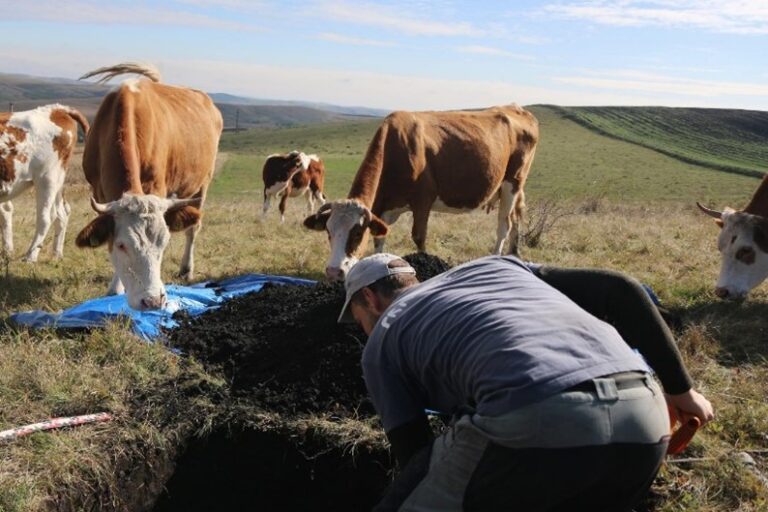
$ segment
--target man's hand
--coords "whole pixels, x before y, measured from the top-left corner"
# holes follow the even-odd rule
[[[684,393],[674,395],[666,394],[665,396],[667,403],[678,415],[683,423],[693,416],[697,417],[701,422],[702,426],[714,419],[715,415],[711,404],[703,395],[692,389]]]

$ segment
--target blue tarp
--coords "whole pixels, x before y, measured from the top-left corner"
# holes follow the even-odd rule
[[[170,285],[166,286],[168,301],[164,310],[140,311],[132,309],[123,295],[109,296],[91,299],[58,313],[51,313],[38,310],[13,314],[10,318],[15,323],[36,328],[46,327],[61,328],[86,328],[103,326],[107,322],[121,317],[130,319],[134,332],[149,342],[159,336],[162,328],[173,328],[179,324],[171,317],[175,312],[182,310],[193,316],[217,307],[226,300],[246,293],[258,291],[267,283],[308,285],[316,283],[310,280],[288,277],[259,274],[249,274],[215,282],[204,282],[189,286]]]

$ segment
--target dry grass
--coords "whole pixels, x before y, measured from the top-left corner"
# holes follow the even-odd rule
[[[622,202],[602,196],[562,201],[557,206],[569,213],[543,231],[536,247],[523,249],[526,260],[565,266],[613,268],[628,272],[653,287],[665,304],[684,315],[685,329],[680,336],[680,347],[700,390],[713,400],[719,419],[700,433],[685,456],[705,459],[699,462],[667,465],[656,484],[659,511],[697,511],[766,510],[768,492],[757,477],[733,457],[740,451],[752,451],[760,471],[768,471],[765,451],[768,447],[768,374],[766,333],[768,329],[768,301],[764,285],[743,305],[719,303],[710,292],[720,265],[715,247],[716,226],[687,203]],[[63,414],[79,414],[109,410],[119,418],[113,423],[35,435],[0,449],[0,510],[66,509],[67,496],[100,498],[81,506],[89,510],[137,510],[141,506],[119,496],[128,492],[115,470],[132,458],[140,460],[149,452],[176,447],[181,427],[166,424],[161,412],[169,406],[163,396],[153,391],[171,379],[183,379],[189,370],[164,349],[141,343],[117,324],[104,331],[62,338],[52,333],[0,332],[0,429]],[[279,224],[274,210],[267,221],[260,221],[261,197],[256,193],[211,194],[196,253],[198,279],[213,279],[250,272],[321,278],[328,251],[326,237],[301,228],[305,205],[290,200],[285,224]],[[29,194],[16,201],[16,253],[8,263],[8,276],[0,272],[0,317],[22,309],[59,310],[106,291],[112,272],[104,250],[78,250],[71,243],[78,230],[92,218],[86,184],[73,180],[66,193],[73,207],[64,260],[51,262],[47,249],[36,266],[19,261],[30,238],[34,221],[33,200]],[[428,250],[456,264],[489,253],[495,238],[496,214],[475,213],[461,216],[434,214],[429,225]],[[410,238],[410,216],[404,215],[392,230],[386,250],[403,254],[415,250]],[[169,283],[178,268],[183,246],[182,237],[176,236],[166,254],[163,273]],[[204,404],[196,404],[196,429],[212,423]],[[382,435],[374,427],[358,434],[359,443],[374,442]],[[533,211],[545,200],[530,195],[529,206]],[[347,437],[346,425],[331,425],[333,431]],[[342,196],[344,180],[340,180],[331,197]],[[160,475],[169,468],[155,468]],[[243,188],[260,187],[248,182]]]

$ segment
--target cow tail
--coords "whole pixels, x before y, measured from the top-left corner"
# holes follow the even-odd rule
[[[149,64],[145,64],[130,62],[126,62],[117,65],[99,68],[91,71],[83,75],[79,78],[81,80],[102,75],[95,83],[104,83],[117,76],[128,73],[141,75],[149,79],[154,82],[161,82],[161,77],[159,71],[153,66]]]
[[[84,136],[88,134],[90,128],[86,117],[82,113],[75,109],[70,107],[67,112],[68,114],[74,121],[78,123],[81,128],[83,132]]]
[[[366,154],[356,174],[348,196],[349,199],[358,199],[371,209],[384,166],[385,150],[387,136],[389,127],[389,123],[387,120],[380,126],[369,144]]]

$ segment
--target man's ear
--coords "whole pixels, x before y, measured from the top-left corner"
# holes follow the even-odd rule
[[[379,237],[386,236],[388,232],[388,225],[381,219],[377,216],[371,212],[371,219],[369,224],[369,228],[371,233],[374,237]]]
[[[164,217],[166,224],[171,232],[175,232],[182,231],[196,224],[201,220],[202,212],[196,207],[187,205],[179,208],[169,210],[165,212]]]
[[[369,309],[373,310],[376,314],[381,315],[387,308],[384,303],[381,297],[377,294],[369,287],[365,287],[361,289],[361,290],[369,308]]]
[[[92,247],[97,247],[107,242],[114,235],[114,220],[113,215],[103,214],[98,216],[85,227],[81,231],[77,236],[75,242],[76,246],[81,248]]]
[[[322,212],[313,214],[309,216],[304,220],[303,225],[310,230],[323,231],[326,229],[327,222],[330,216],[331,212],[328,210]]]

